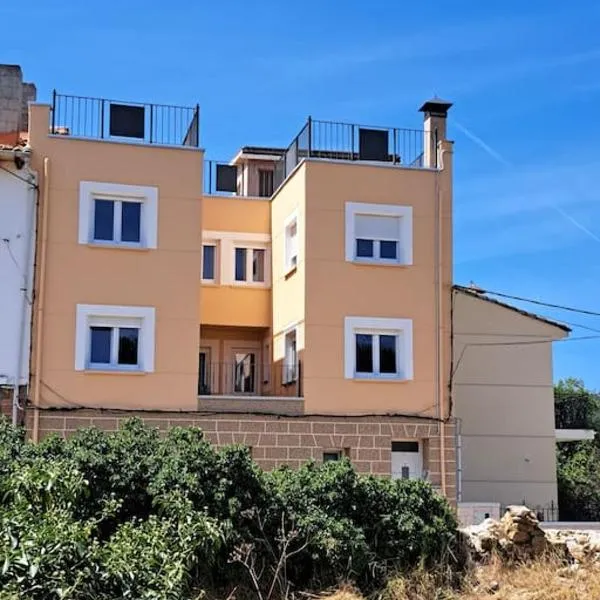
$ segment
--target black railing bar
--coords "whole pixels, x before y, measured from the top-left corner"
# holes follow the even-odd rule
[[[152,106],[166,108],[172,108],[193,111],[195,107],[191,106],[178,105],[164,104],[145,102],[122,100],[94,97],[80,96],[69,94],[62,94],[56,93],[56,98],[65,98],[85,100],[89,100],[97,102],[102,102],[100,101],[115,103],[121,103],[136,106]]]
[[[312,125],[321,124],[336,125],[348,127],[356,127],[373,129],[388,130],[396,130],[400,132],[408,132],[420,133],[420,134],[424,133],[424,130],[412,128],[390,127],[383,126],[379,125],[369,125],[357,123],[353,123],[334,121],[312,119]]]

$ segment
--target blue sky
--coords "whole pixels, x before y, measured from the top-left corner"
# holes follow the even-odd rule
[[[597,145],[600,134],[600,3],[593,0],[564,1],[442,2],[304,0],[300,2],[230,0],[226,3],[204,0],[182,0],[172,4],[135,0],[105,0],[101,3],[59,0],[30,0],[26,7],[5,0],[0,7],[3,26],[2,62],[22,64],[26,80],[37,83],[39,100],[48,100],[52,89],[65,93],[201,106],[201,140],[210,158],[225,159],[243,144],[283,145],[292,139],[309,113],[316,118],[418,128],[422,120],[416,108],[434,94],[453,100],[449,136],[455,140],[455,281],[600,312],[600,152]],[[600,388],[600,371],[597,367],[600,339],[555,344],[555,376],[580,376],[592,387]],[[574,327],[573,336],[600,334],[600,317],[578,315],[543,309],[543,314],[599,330],[595,332]]]

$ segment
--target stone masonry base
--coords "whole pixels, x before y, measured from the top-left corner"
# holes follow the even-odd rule
[[[253,457],[262,468],[271,469],[285,464],[295,468],[310,459],[321,461],[325,452],[338,451],[349,457],[358,472],[385,475],[391,475],[391,442],[403,440],[420,440],[423,450],[423,463],[430,482],[437,488],[441,488],[440,423],[432,420],[392,416],[283,416],[237,413],[198,413],[103,411],[88,409],[72,410],[40,410],[39,440],[51,434],[67,437],[78,429],[93,426],[109,431],[116,430],[122,420],[134,416],[143,418],[147,425],[163,430],[176,426],[193,426],[201,428],[209,441],[218,446],[241,444],[249,447]],[[446,495],[453,501],[456,496],[456,456],[454,423],[446,423],[444,427],[446,480]],[[31,437],[33,427],[33,409],[29,408],[26,417],[26,428]]]

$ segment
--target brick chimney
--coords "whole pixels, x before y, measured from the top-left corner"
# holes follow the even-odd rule
[[[446,139],[447,129],[447,113],[453,103],[434,97],[423,104],[419,110],[424,113],[424,146],[423,167],[438,168],[438,157],[437,146],[438,142]]]

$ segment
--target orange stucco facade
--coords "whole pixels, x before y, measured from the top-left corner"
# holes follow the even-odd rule
[[[40,175],[39,234],[36,256],[36,298],[33,339],[31,403],[36,412],[35,437],[53,430],[69,432],[67,412],[53,422],[45,408],[85,410],[90,424],[95,424],[93,409],[214,412],[215,440],[221,443],[218,431],[239,432],[239,442],[251,444],[270,466],[335,451],[354,458],[364,471],[382,473],[393,470],[392,441],[417,440],[424,472],[451,497],[454,489],[454,436],[449,417],[447,387],[450,350],[450,299],[452,264],[452,144],[441,137],[434,149],[436,161],[413,168],[395,163],[303,157],[268,198],[203,192],[203,151],[199,148],[129,143],[48,134],[49,106],[32,105],[30,120],[30,144],[34,150],[34,167]],[[144,207],[142,229],[155,218],[155,231],[147,234],[146,247],[86,243],[86,186],[97,187],[110,199],[113,186],[124,186],[123,199],[114,191],[118,209],[127,201],[127,186],[142,187],[152,197]],[[348,206],[353,203],[378,209],[401,207],[410,231],[410,261],[366,264],[348,258]],[[390,320],[410,324],[410,334],[403,332],[401,351],[406,368],[403,376],[354,378],[350,371],[348,319]],[[119,311],[153,322],[138,340],[144,369],[105,369],[90,366],[90,330],[131,327],[127,319],[120,321]],[[274,422],[276,415],[307,419],[306,423]],[[270,416],[256,426],[256,412]],[[293,265],[289,259],[293,226]]]

